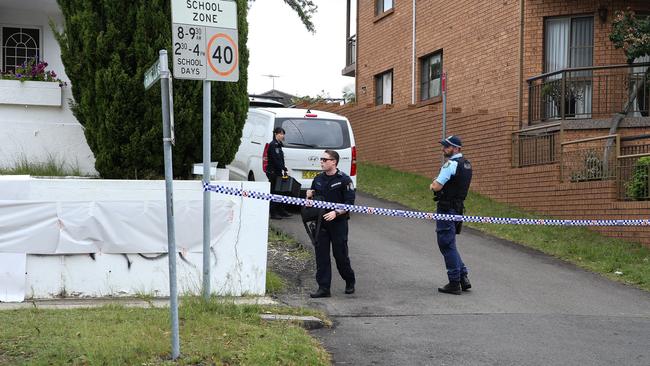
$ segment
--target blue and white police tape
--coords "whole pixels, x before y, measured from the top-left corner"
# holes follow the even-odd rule
[[[458,221],[499,224],[520,225],[542,225],[565,226],[650,226],[650,219],[599,220],[581,220],[545,219],[506,218],[441,214],[424,212],[381,208],[336,203],[312,200],[247,190],[236,188],[203,183],[204,191],[210,191],[218,193],[302,206],[314,207],[326,209],[341,209],[358,213],[388,216],[425,219],[430,220]]]

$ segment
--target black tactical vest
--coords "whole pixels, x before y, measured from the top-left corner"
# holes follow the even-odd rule
[[[450,180],[443,186],[438,204],[438,208],[445,210],[454,209],[458,214],[462,214],[463,208],[464,210],[463,202],[467,196],[472,176],[472,167],[470,162],[463,157],[451,159],[458,162],[455,174],[451,176]]]

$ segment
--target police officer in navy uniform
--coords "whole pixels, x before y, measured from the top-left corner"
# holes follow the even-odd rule
[[[472,167],[469,161],[464,158],[461,152],[462,142],[460,137],[452,135],[441,141],[443,154],[448,159],[441,168],[439,175],[433,181],[430,186],[434,193],[437,204],[437,213],[442,214],[462,215],[464,210],[464,201],[468,192],[472,176]],[[462,291],[470,290],[471,286],[468,277],[468,271],[457,249],[455,236],[460,233],[462,222],[437,220],[436,225],[436,230],[438,245],[445,262],[449,283],[442,288],[438,288],[438,292],[460,295]]]
[[[268,152],[267,150],[268,163],[266,169],[266,174],[271,186],[271,193],[275,192],[275,186],[277,178],[287,174],[288,169],[285,167],[284,154],[282,150],[285,134],[285,130],[281,127],[276,127],[273,131],[274,139],[269,143]],[[270,202],[270,219],[279,219],[290,216],[290,215],[283,207],[281,203],[277,202]]]
[[[352,294],[355,290],[355,274],[351,267],[347,245],[349,213],[345,210],[327,210],[324,214],[317,237],[315,251],[317,265],[316,278],[318,285],[317,291],[309,295],[313,298],[330,297],[331,274],[330,243],[339,274],[346,281],[345,294]],[[314,178],[310,189],[306,194],[307,199],[311,199],[353,205],[355,198],[355,189],[350,177],[338,169],[339,155],[335,150],[325,150],[320,159],[322,172]]]

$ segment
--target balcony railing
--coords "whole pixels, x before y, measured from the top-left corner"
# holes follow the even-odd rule
[[[620,139],[618,135],[607,135],[565,142],[561,143],[560,164],[560,179],[564,182],[578,182],[604,180],[614,179],[617,177],[616,173],[617,159],[620,155]]]
[[[342,72],[342,76],[350,76],[354,77],[356,72],[356,35],[348,37],[346,44],[346,65]]]
[[[530,124],[553,120],[597,118],[608,118],[617,112],[630,116],[648,116],[650,111],[650,63],[633,64],[575,68],[565,69],[540,75],[527,80],[529,87],[528,119]]]
[[[347,39],[346,52],[346,66],[350,66],[356,62],[356,35],[353,35]]]
[[[516,132],[512,134],[512,161],[513,167],[522,167],[555,163],[558,162],[559,150],[559,122],[554,124],[524,129]]]

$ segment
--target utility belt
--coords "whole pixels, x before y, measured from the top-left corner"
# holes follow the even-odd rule
[[[456,214],[461,215],[463,214],[464,210],[464,204],[462,200],[441,200],[437,201],[437,207],[439,210],[448,211],[453,210]]]
[[[448,212],[452,210],[459,215],[463,215],[464,209],[464,204],[462,200],[455,200],[451,201],[445,200],[438,200],[437,205],[438,211]],[[456,235],[460,234],[462,229],[463,222],[461,221],[454,222],[455,226],[455,231]]]

